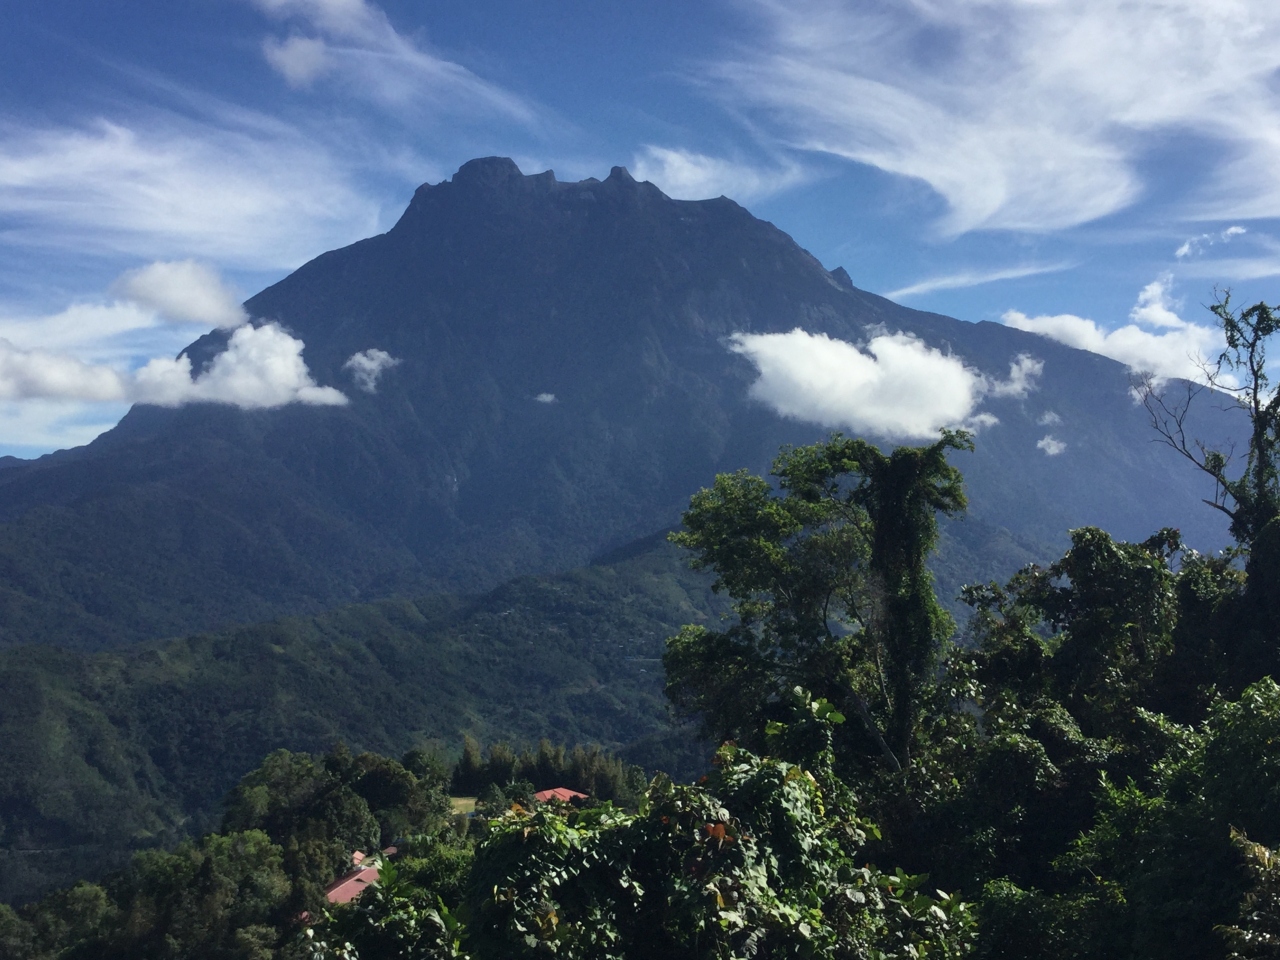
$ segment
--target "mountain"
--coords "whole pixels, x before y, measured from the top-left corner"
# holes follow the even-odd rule
[[[844,270],[829,271],[785,234],[729,200],[675,201],[616,167],[607,179],[562,184],[549,172],[525,177],[509,159],[467,162],[449,181],[421,187],[390,232],[320,256],[245,304],[252,317],[279,323],[305,342],[305,359],[317,382],[344,390],[350,404],[251,410],[202,402],[178,408],[136,405],[118,426],[87,446],[0,468],[0,643],[47,642],[90,649],[320,610],[344,603],[442,590],[477,592],[519,574],[562,570],[676,523],[691,493],[724,469],[764,470],[782,444],[820,440],[827,429],[781,417],[747,394],[758,372],[747,358],[726,348],[732,334],[806,330],[857,343],[875,329],[910,333],[996,380],[1024,353],[1044,363],[1036,390],[1024,396],[990,396],[984,409],[1000,421],[980,431],[976,452],[955,457],[968,479],[972,515],[947,527],[939,581],[951,593],[960,581],[1005,575],[1029,559],[1050,559],[1071,527],[1093,523],[1129,539],[1174,524],[1202,549],[1225,544],[1225,525],[1199,500],[1210,492],[1200,476],[1153,440],[1121,364],[1009,328],[914,311],[852,287]],[[376,348],[397,359],[371,393],[356,389],[345,365],[354,354]],[[217,331],[187,348],[196,369],[206,369],[228,341]],[[1067,451],[1051,458],[1035,447],[1050,413]],[[1232,422],[1206,406],[1205,436],[1219,438]]]

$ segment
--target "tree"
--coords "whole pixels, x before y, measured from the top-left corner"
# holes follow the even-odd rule
[[[1280,393],[1271,384],[1266,369],[1266,343],[1280,328],[1280,316],[1263,301],[1239,311],[1232,311],[1229,292],[1210,308],[1221,324],[1226,346],[1215,362],[1204,367],[1208,387],[1228,396],[1250,419],[1251,433],[1241,473],[1233,478],[1230,474],[1234,452],[1215,449],[1187,436],[1187,418],[1196,397],[1205,387],[1183,381],[1181,397],[1170,399],[1157,379],[1148,373],[1136,385],[1157,434],[1170,446],[1215,480],[1214,499],[1204,501],[1230,518],[1232,536],[1243,546],[1251,546],[1266,524],[1280,515],[1280,471],[1276,453],[1280,447]]]
[[[440,829],[449,821],[451,806],[445,790],[447,779],[443,771],[436,771],[420,757],[407,757],[428,775],[424,781],[395,760],[368,753],[354,756],[341,744],[323,758],[281,750],[271,753],[258,769],[245,776],[226,798],[222,828],[225,833],[260,829],[284,850],[285,868],[293,880],[295,910],[319,910],[325,904],[323,888],[350,866],[353,852],[373,853],[401,837]]]
[[[1165,530],[1141,543],[1118,542],[1096,527],[1071,532],[1071,549],[1050,567],[1027,566],[1002,587],[995,584],[966,586],[962,597],[976,610],[968,625],[968,643],[947,662],[951,684],[965,691],[961,715],[973,715],[979,722],[969,730],[954,722],[930,757],[939,789],[920,799],[922,813],[900,844],[909,843],[919,863],[944,884],[974,890],[994,879],[1050,891],[1061,884],[1053,865],[1095,818],[1100,775],[1146,784],[1176,735],[1163,717],[1144,709],[1165,696],[1160,687],[1172,650],[1177,618],[1178,580],[1168,561],[1180,545],[1175,531]],[[995,892],[1008,932],[1023,926],[1011,918],[1037,901],[1004,887]],[[1195,689],[1195,677],[1185,677],[1179,690]]]
[[[945,430],[937,443],[922,447],[900,447],[887,455],[866,441],[835,436],[825,443],[783,451],[772,466],[779,490],[745,471],[717,476],[714,485],[695,494],[672,541],[695,551],[693,566],[716,571],[715,589],[731,596],[739,622],[722,633],[689,626],[667,642],[668,696],[685,712],[701,716],[707,734],[757,740],[784,693],[798,684],[832,700],[851,704],[876,750],[894,771],[909,768],[924,688],[931,682],[942,646],[955,626],[935,598],[926,562],[938,539],[937,513],[957,514],[966,507],[961,474],[945,460],[949,450],[972,450],[970,434]]]
[[[1205,368],[1207,385],[1226,397],[1249,418],[1250,433],[1242,464],[1232,450],[1219,450],[1188,438],[1187,418],[1195,398],[1206,388],[1185,382],[1181,398],[1170,401],[1149,376],[1141,383],[1141,394],[1159,437],[1215,480],[1214,499],[1205,501],[1231,519],[1231,532],[1241,549],[1232,554],[1247,553],[1246,577],[1238,599],[1227,594],[1200,631],[1198,654],[1207,663],[1218,660],[1220,688],[1234,692],[1280,669],[1280,524],[1280,393],[1267,373],[1267,344],[1280,328],[1280,313],[1263,301],[1240,311],[1232,310],[1228,294],[1211,308],[1221,325],[1226,347],[1214,364]]]
[[[830,729],[844,718],[828,704],[796,689],[788,700],[790,724],[775,720],[768,732],[774,746],[799,748],[804,763],[757,756],[734,744],[721,747],[712,771],[699,785],[680,786],[656,777],[638,813],[628,814],[608,805],[579,811],[543,805],[535,810],[513,809],[489,824],[490,837],[477,852],[465,945],[477,958],[563,957],[585,960],[638,960],[655,957],[703,960],[754,957],[882,958],[959,958],[969,955],[974,931],[969,908],[955,896],[925,894],[923,876],[884,873],[867,864],[863,849],[869,825],[859,819],[850,790],[833,774]]]
[[[1274,747],[1280,736],[1280,687],[1269,677],[1246,689],[1237,701],[1217,700],[1198,729],[1182,729],[1178,745],[1154,769],[1149,786],[1102,780],[1098,818],[1057,864],[1086,890],[1112,888],[1118,909],[1113,927],[1104,939],[1128,941],[1121,955],[1128,960],[1225,960],[1226,956],[1276,956],[1261,948],[1276,929],[1275,871],[1269,850],[1280,841],[1280,757]]]

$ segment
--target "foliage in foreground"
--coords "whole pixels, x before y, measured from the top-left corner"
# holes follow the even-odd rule
[[[729,743],[720,750],[711,773],[696,785],[678,785],[659,775],[632,809],[596,801],[579,809],[563,804],[510,805],[491,818],[469,822],[448,814],[447,770],[428,756],[410,753],[403,762],[339,749],[322,758],[277,751],[228,797],[223,833],[182,844],[174,852],[148,851],[102,885],[82,883],[20,910],[0,908],[0,958],[147,960],[184,957],[218,960],[376,960],[387,958],[499,960],[553,956],[582,960],[661,957],[681,958],[818,957],[900,960],[967,957],[975,929],[970,908],[957,898],[927,890],[924,876],[882,872],[867,861],[867,842],[876,829],[858,816],[856,798],[832,770],[831,728],[845,719],[828,704],[797,689],[792,695],[793,722],[769,727],[775,757],[761,757]],[[400,847],[394,861],[381,860],[379,881],[351,904],[335,907],[324,902],[324,885],[349,868],[352,849],[372,850],[391,839]]]
[[[451,904],[405,887],[397,870],[389,883],[350,909],[335,911],[333,923],[310,934],[314,960],[392,957],[464,957],[498,960],[552,956],[582,960],[662,957],[679,958],[816,957],[898,960],[966,957],[972,945],[973,923],[969,907],[952,896],[925,893],[925,877],[882,872],[864,861],[868,824],[858,819],[853,796],[831,770],[828,724],[844,719],[827,704],[795,691],[796,723],[772,729],[776,747],[803,746],[809,766],[755,755],[731,744],[720,749],[712,772],[700,785],[678,786],[662,776],[654,780],[638,810],[630,813],[607,804],[579,810],[551,804],[528,810],[517,805],[486,825],[463,902]]]

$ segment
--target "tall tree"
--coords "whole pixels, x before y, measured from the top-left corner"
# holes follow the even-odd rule
[[[945,460],[949,450],[972,450],[971,436],[961,431],[945,431],[936,443],[922,447],[899,447],[887,455],[868,442],[836,435],[824,443],[784,451],[772,465],[779,489],[744,471],[718,476],[713,486],[696,494],[673,541],[696,552],[693,565],[716,571],[715,587],[732,597],[739,622],[722,633],[689,626],[669,641],[667,656],[668,694],[680,709],[701,716],[708,735],[757,739],[783,693],[798,684],[854,708],[873,746],[895,771],[909,767],[923,689],[931,680],[941,647],[955,626],[936,600],[926,562],[938,539],[937,513],[956,514],[966,508],[961,473]]]
[[[1137,387],[1159,437],[1215,480],[1214,499],[1204,501],[1231,518],[1231,534],[1243,547],[1252,545],[1268,522],[1280,515],[1280,464],[1276,463],[1280,440],[1280,392],[1271,384],[1267,371],[1267,342],[1280,328],[1280,315],[1263,301],[1239,311],[1232,310],[1228,292],[1211,308],[1222,329],[1226,346],[1215,362],[1204,364],[1207,386],[1234,399],[1235,404],[1249,416],[1251,432],[1242,470],[1235,476],[1232,452],[1213,448],[1187,435],[1187,418],[1196,397],[1204,387],[1185,381],[1176,397],[1171,397],[1157,378],[1146,374]]]

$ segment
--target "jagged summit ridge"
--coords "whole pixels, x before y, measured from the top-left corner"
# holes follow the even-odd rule
[[[551,170],[525,175],[511,158],[489,157],[467,161],[450,179],[419,187],[405,213],[392,231],[413,230],[450,210],[484,211],[488,214],[512,212],[523,206],[531,213],[540,202],[576,205],[601,204],[614,211],[665,210],[669,216],[686,216],[710,209],[755,221],[746,210],[727,198],[699,201],[682,201],[669,198],[652,182],[636,180],[624,166],[614,166],[604,181],[593,177],[578,181],[559,181]]]
[[[464,163],[447,183],[474,186],[494,186],[521,179],[530,180],[538,184],[554,183],[562,187],[570,187],[580,184],[601,183],[597,178],[588,178],[582,181],[557,181],[553,170],[532,174],[524,174],[512,158],[492,156],[473,159]],[[616,181],[622,183],[638,183],[626,167],[621,165],[612,167],[607,181]],[[428,188],[432,185],[423,185]]]

